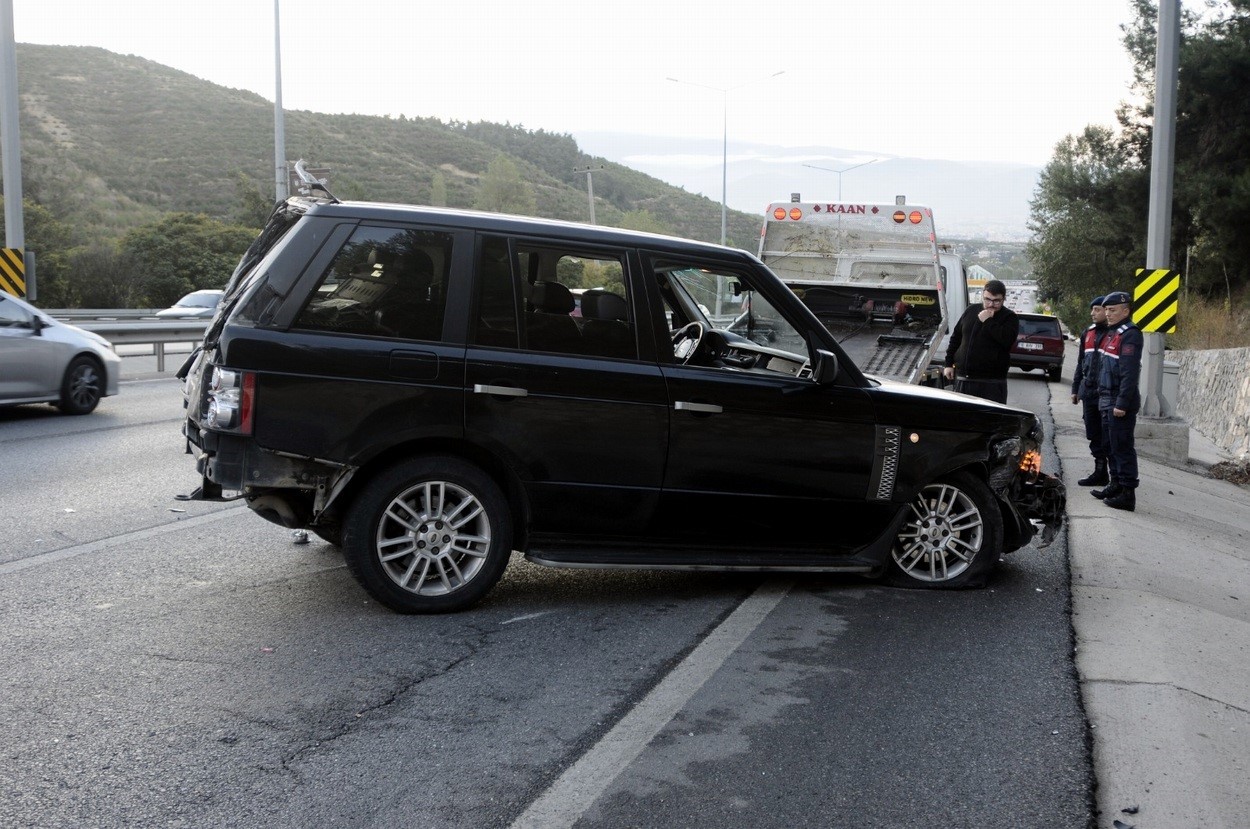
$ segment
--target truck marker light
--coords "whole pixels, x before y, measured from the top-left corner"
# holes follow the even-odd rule
[[[906,221],[906,213],[900,210],[894,212],[892,217],[895,223],[901,224]]]
[[[785,208],[778,207],[773,211],[773,215],[774,219],[780,221],[785,219],[787,215]]]
[[[923,214],[919,211],[912,211],[908,216],[909,221],[913,224],[919,224],[923,219]]]
[[[789,211],[789,215],[790,219],[795,220],[800,220],[802,217],[802,212],[799,208],[795,207]]]

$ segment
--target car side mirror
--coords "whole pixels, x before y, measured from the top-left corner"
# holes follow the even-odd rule
[[[41,332],[46,326],[42,318],[37,315],[32,315],[31,320],[31,327],[33,334],[37,336],[41,334]]]
[[[819,385],[832,385],[836,380],[839,368],[836,355],[829,351],[822,349],[816,349],[812,367],[812,380]]]

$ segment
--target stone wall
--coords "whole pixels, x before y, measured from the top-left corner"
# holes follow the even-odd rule
[[[1179,364],[1177,413],[1186,419],[1193,428],[1238,460],[1250,459],[1250,348],[1235,349],[1167,351],[1166,360]]]

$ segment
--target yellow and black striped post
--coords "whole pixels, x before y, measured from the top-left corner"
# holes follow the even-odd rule
[[[24,251],[19,248],[0,248],[0,289],[14,296],[24,297],[26,292]]]
[[[1173,333],[1177,331],[1181,275],[1174,271],[1161,269],[1151,270],[1141,268],[1136,270],[1137,281],[1134,290],[1132,320],[1143,332]]]

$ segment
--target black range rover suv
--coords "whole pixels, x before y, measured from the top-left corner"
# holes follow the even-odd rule
[[[1042,525],[1044,546],[1062,520],[1066,496],[1059,480],[1041,472],[1040,425],[1030,412],[935,389],[879,381],[860,372],[812,313],[753,255],[733,249],[654,235],[494,214],[296,197],[281,204],[237,268],[201,346],[182,369],[186,408],[184,432],[203,481],[191,499],[243,498],[258,515],[288,528],[307,528],[342,549],[351,572],[375,599],[399,613],[451,611],[478,601],[500,577],[513,550],[551,566],[850,572],[918,588],[982,585],[1001,554],[1027,544]],[[571,288],[584,288],[577,317]]]

